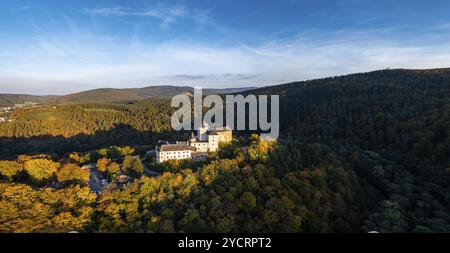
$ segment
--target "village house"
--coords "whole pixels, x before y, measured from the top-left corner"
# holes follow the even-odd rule
[[[159,164],[168,160],[175,160],[192,159],[197,161],[206,159],[210,152],[214,152],[218,150],[220,143],[232,142],[232,131],[230,128],[216,129],[210,129],[207,127],[203,127],[198,130],[197,137],[192,132],[190,140],[183,142],[170,143],[164,142],[159,143],[155,148],[156,162]]]

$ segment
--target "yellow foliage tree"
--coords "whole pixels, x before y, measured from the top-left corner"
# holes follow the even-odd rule
[[[23,171],[23,166],[22,164],[15,161],[0,161],[0,175],[4,177],[10,181],[12,181],[16,175],[22,171]]]
[[[52,160],[44,159],[32,159],[27,161],[26,161],[24,165],[26,171],[33,181],[40,183],[41,183],[46,180],[53,176],[57,171],[60,165],[60,163],[51,161]]]
[[[56,174],[59,182],[75,182],[84,183],[88,182],[88,181],[90,177],[90,173],[88,170],[80,168],[78,165],[74,164],[65,164]]]
[[[106,172],[108,168],[109,163],[110,165],[111,160],[107,158],[100,158],[97,162],[97,170],[101,172]]]

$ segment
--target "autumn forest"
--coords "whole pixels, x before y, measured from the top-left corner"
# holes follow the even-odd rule
[[[86,232],[292,232],[406,232],[423,233],[450,232],[450,69],[427,70],[385,70],[271,86],[240,92],[244,94],[280,95],[280,136],[276,142],[261,139],[258,132],[236,131],[232,143],[224,144],[205,161],[169,161],[158,165],[150,152],[161,139],[183,140],[190,137],[190,131],[172,131],[170,121],[173,109],[168,98],[98,102],[94,100],[75,103],[50,101],[14,109],[8,116],[11,120],[0,123],[0,232],[33,232],[66,233],[71,231]]]

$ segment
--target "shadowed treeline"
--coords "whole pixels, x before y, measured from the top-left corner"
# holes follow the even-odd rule
[[[0,137],[0,159],[15,159],[18,155],[25,154],[48,153],[52,153],[60,155],[70,152],[80,152],[112,145],[152,145],[161,139],[176,139],[186,135],[182,132],[159,132],[141,131],[136,129],[130,125],[121,123],[114,125],[112,129],[108,130],[96,131],[93,135],[85,134],[80,134],[67,138],[61,135],[57,136],[45,135],[30,137]]]

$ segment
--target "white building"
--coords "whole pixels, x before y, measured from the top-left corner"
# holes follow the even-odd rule
[[[186,143],[167,144],[163,144],[155,147],[156,155],[156,163],[160,164],[161,163],[168,160],[177,160],[190,159],[192,158],[192,154],[195,150],[195,148],[188,145],[187,141]]]
[[[195,147],[199,149],[198,152],[214,152],[218,150],[220,143],[225,142],[232,142],[232,129],[221,129],[205,130],[205,128],[201,128],[198,132],[197,139],[190,139],[190,145]]]
[[[190,145],[197,148],[197,152],[213,152],[217,151],[221,142],[232,142],[232,131],[230,128],[216,129],[218,128],[212,129],[207,128],[209,127],[203,127],[198,130],[197,138],[195,138],[193,134],[190,141]]]
[[[186,142],[178,142],[174,144],[163,143],[159,145],[155,148],[156,160],[158,164],[168,160],[177,160],[188,159],[201,160],[208,156],[208,153],[217,151],[220,143],[225,142],[232,142],[232,130],[228,128],[220,129],[213,129],[211,130],[206,127],[202,127],[198,131],[197,137],[192,133],[190,140]]]

